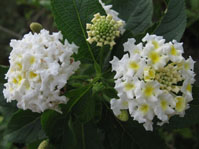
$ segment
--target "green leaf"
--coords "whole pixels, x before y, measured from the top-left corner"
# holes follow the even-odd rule
[[[100,125],[105,133],[105,138],[104,143],[107,149],[127,149],[131,148],[150,149],[158,149],[162,148],[163,149],[165,148],[165,144],[156,131],[150,132],[147,131],[143,128],[142,124],[139,124],[131,119],[130,119],[126,122],[122,122],[117,119],[113,114],[111,110],[107,109],[104,113],[101,121],[101,125]]]
[[[65,114],[61,114],[51,110],[47,110],[49,111],[46,111],[42,114],[41,119],[42,127],[46,133],[50,140],[50,144],[51,142],[55,147],[60,149],[73,148],[76,142],[75,143],[75,139],[73,135],[73,131],[70,125],[70,123],[69,116],[68,118]]]
[[[197,0],[190,0],[191,8],[194,10],[198,10],[199,6],[199,1]]]
[[[96,71],[96,73],[99,77],[101,74],[101,68],[99,64],[95,62],[94,63],[94,67]]]
[[[168,5],[168,9],[165,15],[160,23],[159,27],[156,29],[155,34],[163,36],[167,41],[170,41],[174,39],[178,41],[180,41],[181,38],[185,30],[186,26],[186,19],[185,4],[184,0],[170,0]]]
[[[117,10],[115,11],[119,12],[119,17],[125,21],[126,23],[125,29],[126,27],[126,29],[131,31],[134,34],[138,34],[143,32],[152,24],[153,6],[152,0],[112,0],[111,4],[113,5],[113,10]],[[104,0],[105,2],[108,0]]]
[[[134,138],[132,138],[139,147],[143,149],[153,148],[154,149],[161,149],[159,148],[163,149],[166,148],[166,145],[162,138],[161,138],[156,130],[153,130],[153,132],[147,131],[143,128],[142,124],[139,124],[131,119],[126,123],[124,123],[124,127],[128,133],[129,132],[132,136]],[[136,126],[139,125],[138,127]],[[144,139],[144,144],[143,142]]]
[[[103,141],[100,139],[103,139],[103,135],[97,127],[97,126],[91,123],[89,123],[84,126],[85,137],[85,141],[86,149],[102,149],[103,147],[103,145],[101,141]]]
[[[166,124],[162,127],[165,127],[167,129],[182,128],[189,127],[191,126],[199,123],[199,105],[190,105],[190,108],[189,109],[185,111],[185,113],[184,117],[174,116],[169,120],[169,124]]]
[[[103,146],[102,141],[104,137],[102,132],[99,129],[95,123],[90,122],[84,125],[81,123],[77,121],[74,121],[73,124],[74,132],[76,137],[77,143],[74,149],[103,149]]]
[[[6,135],[7,139],[11,142],[24,143],[29,143],[33,142],[37,140],[40,140],[46,137],[41,127],[40,120],[40,114],[31,112],[30,110],[26,110],[26,111],[19,110],[14,114],[8,124],[7,132]]]
[[[77,104],[78,101],[88,92],[92,85],[92,84],[85,86],[75,89],[71,90],[67,92],[66,96],[69,97],[69,100],[65,107],[64,112],[64,113],[68,114],[71,110],[75,104]]]
[[[74,114],[77,118],[77,119],[83,123],[85,123],[89,121],[93,118],[94,118],[95,114],[95,98],[92,98],[91,93],[91,91],[88,92],[88,93],[84,95],[78,103],[74,106],[72,114]]]
[[[51,0],[52,9],[58,29],[62,31],[62,33],[65,39],[66,38],[70,41],[68,42],[73,42],[80,47],[77,56],[75,57],[83,62],[93,62],[92,60],[91,51],[92,53],[91,48],[87,41],[86,42],[87,37],[86,32],[86,23],[90,23],[91,19],[92,19],[94,14],[98,13],[105,14],[105,13],[98,1],[99,0]]]
[[[4,87],[2,83],[0,83],[0,113],[4,116],[5,116],[6,119],[9,119],[12,114],[17,111],[16,104],[16,102],[7,103],[5,97],[4,99],[3,90]]]

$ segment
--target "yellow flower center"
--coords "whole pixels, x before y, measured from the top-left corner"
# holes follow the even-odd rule
[[[158,63],[160,60],[160,56],[157,52],[153,51],[149,54],[149,57],[151,60],[153,64]]]
[[[185,108],[185,99],[181,96],[177,96],[179,97],[176,97],[177,102],[176,105],[176,111],[178,112],[182,112]]]
[[[17,85],[20,85],[22,80],[23,80],[23,77],[20,75],[19,75],[15,78],[13,78],[12,82]]]
[[[152,45],[153,44],[155,49],[158,49],[159,47],[159,45],[157,41],[152,41]]]
[[[35,58],[36,57],[32,56],[30,58],[30,63],[31,65],[35,63]]]
[[[154,87],[150,85],[147,85],[144,90],[144,95],[148,97],[152,96],[154,91]]]
[[[160,105],[161,103],[161,108],[165,111],[167,109],[168,105],[169,104],[165,101],[167,100],[161,100],[161,101]]]
[[[185,62],[184,67],[187,71],[188,69],[189,71],[190,67],[189,63]]]
[[[155,77],[155,70],[149,67],[148,67],[144,69],[144,80],[147,81],[153,80]]]
[[[19,62],[16,63],[17,70],[21,71],[22,69],[22,64]]]
[[[139,68],[139,64],[137,62],[133,61],[132,60],[129,64],[129,66],[131,69],[138,70]]]
[[[146,114],[149,110],[149,105],[145,104],[144,104],[140,106],[139,109],[143,114]]]
[[[31,71],[29,74],[29,77],[32,79],[38,76],[37,75],[37,74]]]
[[[188,84],[186,88],[187,91],[192,92],[192,88],[191,84]]]
[[[170,54],[174,56],[178,55],[177,54],[177,51],[173,45],[172,44]]]
[[[125,86],[126,91],[127,90],[131,90],[132,89],[135,87],[133,83],[126,83]]]

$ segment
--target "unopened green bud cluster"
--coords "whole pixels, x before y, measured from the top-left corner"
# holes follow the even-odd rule
[[[182,81],[182,79],[181,75],[178,71],[178,67],[173,63],[169,64],[167,64],[169,65],[165,67],[158,70],[156,73],[155,79],[159,82],[160,82],[161,86],[159,86],[163,89],[167,89],[165,90],[172,91],[178,93],[178,92],[180,89],[179,85],[178,87],[178,82]]]
[[[103,16],[102,16],[98,13],[94,15],[94,17],[91,22],[93,23],[91,24],[87,24],[87,30],[88,38],[87,40],[90,44],[94,42],[97,42],[97,46],[99,46],[101,47],[105,45],[110,45],[111,49],[115,44],[114,38],[119,37],[120,33],[119,28],[123,25],[122,21],[116,21],[113,19],[111,15]]]

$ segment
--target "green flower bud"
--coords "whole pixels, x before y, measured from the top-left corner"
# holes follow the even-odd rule
[[[179,82],[183,80],[179,72],[178,71],[177,67],[175,67],[174,63],[171,63],[169,64],[165,67],[158,70],[157,70],[155,78],[160,84],[161,82],[161,88],[177,93],[181,90],[180,89],[178,85],[177,86],[178,82]]]
[[[2,123],[4,118],[1,116],[0,117],[0,125]]]
[[[127,111],[128,110],[121,110],[121,112],[117,117],[118,119],[124,122],[128,121],[129,117],[129,115]]]
[[[49,144],[48,140],[43,140],[38,147],[38,149],[48,149],[48,144]]]
[[[40,32],[43,28],[44,27],[40,24],[36,22],[32,22],[30,25],[30,29],[31,29],[33,33],[40,33]]]
[[[102,16],[98,13],[96,14],[95,14],[93,19],[91,20],[92,24],[86,24],[86,27],[88,36],[87,40],[90,44],[94,42],[95,42],[98,44],[96,45],[101,47],[105,45],[110,45],[111,49],[115,44],[114,39],[120,35],[120,31],[119,28],[123,25],[122,21],[115,21],[111,15],[106,16]]]

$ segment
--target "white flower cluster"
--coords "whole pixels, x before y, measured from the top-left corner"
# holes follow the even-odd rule
[[[119,13],[112,9],[111,10],[112,6],[113,5],[106,5],[101,1],[103,0],[99,0],[99,2],[104,9],[107,15],[111,15],[115,21],[121,21],[123,25],[124,26],[122,26],[119,28],[122,35],[125,31],[124,27],[125,25],[125,21],[121,19],[118,17]]]
[[[75,44],[69,44],[67,40],[65,40],[63,45],[61,41],[63,38],[61,32],[53,33],[51,36],[48,31],[43,29],[39,34],[35,33],[29,33],[24,36],[22,40],[11,40],[10,45],[13,49],[10,54],[9,60],[10,64],[10,67],[6,75],[6,79],[8,79],[8,81],[5,85],[6,88],[3,91],[4,95],[7,100],[7,102],[11,102],[13,100],[17,100],[17,106],[23,110],[29,109],[35,112],[42,112],[46,109],[53,109],[59,111],[58,104],[63,103],[67,103],[68,99],[64,96],[60,96],[60,90],[64,87],[67,82],[68,78],[78,69],[80,62],[75,62],[70,56],[75,52],[77,52],[78,48]]]
[[[182,55],[183,51],[182,42],[181,44],[174,40],[172,42],[166,43],[164,38],[160,36],[152,35],[147,34],[142,40],[143,42],[135,45],[135,39],[129,39],[124,45],[124,51],[129,52],[122,57],[121,61],[115,56],[111,62],[112,66],[112,70],[116,72],[115,79],[115,89],[117,90],[119,99],[111,99],[111,108],[116,116],[119,116],[121,114],[121,110],[128,109],[130,114],[134,119],[140,123],[144,123],[145,130],[153,130],[153,120],[155,116],[159,119],[158,125],[161,125],[168,122],[171,116],[176,115],[184,116],[186,109],[190,107],[188,103],[192,100],[192,84],[195,82],[194,77],[195,75],[193,71],[194,67],[194,62],[190,56],[186,61]]]

